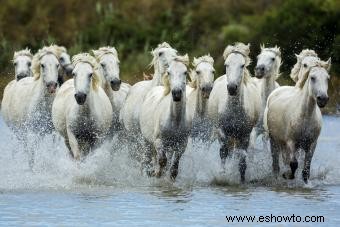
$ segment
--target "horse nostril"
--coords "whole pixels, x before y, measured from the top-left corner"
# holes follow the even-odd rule
[[[318,106],[322,108],[323,107],[326,105],[329,99],[330,98],[326,95],[321,95],[317,96],[317,102]]]

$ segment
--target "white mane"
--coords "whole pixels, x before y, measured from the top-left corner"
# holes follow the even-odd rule
[[[43,57],[48,54],[53,54],[58,60],[62,50],[55,45],[50,45],[52,46],[44,47],[41,49],[33,56],[32,65],[33,76],[35,80],[38,80],[40,77],[40,62],[42,58]]]
[[[119,60],[117,50],[113,47],[107,46],[109,47],[102,47],[97,50],[92,50],[92,51],[94,55],[97,60],[98,61],[103,55],[108,54],[112,54],[116,59],[119,64]]]
[[[31,60],[33,57],[33,56],[30,49],[27,48],[19,51],[16,51],[14,52],[13,61],[18,57],[21,56],[26,56],[30,58]]]
[[[318,58],[318,56],[314,50],[306,49],[304,51],[303,49],[299,55],[296,55],[297,59],[297,62],[292,69],[291,72],[290,76],[293,81],[296,82],[298,81],[298,77],[299,73],[300,70],[302,65],[302,61],[305,57],[310,56]]]
[[[163,77],[164,91],[164,96],[168,95],[169,94],[171,89],[170,87],[170,83],[168,74],[167,74]],[[189,59],[188,54],[186,54],[182,56],[178,56],[174,57],[173,61],[175,61],[180,62],[187,66],[189,65]]]
[[[190,81],[189,86],[193,88],[197,88],[197,80],[196,73],[195,69],[200,63],[204,62],[208,63],[212,65],[214,64],[214,59],[208,54],[209,55],[205,55],[198,58],[194,58],[192,65],[194,68],[190,71],[190,75],[191,83]]]
[[[94,90],[97,90],[100,83],[100,77],[98,71],[99,66],[95,58],[88,53],[81,53],[72,57],[72,63],[75,67],[78,63],[88,63],[92,67],[94,72],[92,78],[92,86]]]
[[[159,59],[159,55],[157,54],[160,49],[163,48],[169,48],[173,49],[167,42],[162,42],[164,43],[158,44],[157,48],[151,51],[151,53],[153,56],[153,58],[150,64],[149,65],[150,69],[153,66],[155,66],[155,64],[158,60]],[[175,52],[177,53],[178,52],[174,49]]]
[[[246,60],[246,66],[248,66],[251,62],[251,60],[249,56],[250,50],[250,44],[246,45],[238,42],[233,45],[228,45],[225,49],[223,54],[224,60],[226,60],[228,56],[232,53],[238,53],[244,56]]]

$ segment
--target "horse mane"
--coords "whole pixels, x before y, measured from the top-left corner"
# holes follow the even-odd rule
[[[267,48],[263,45],[261,45],[261,53],[265,51],[269,51],[275,54],[276,56],[276,60],[277,58],[278,63],[276,71],[276,78],[274,79],[278,79],[279,78],[281,74],[280,73],[280,68],[282,64],[282,60],[280,47],[276,46],[275,47]]]
[[[43,47],[42,49],[39,49],[37,53],[33,56],[32,63],[32,68],[33,76],[34,80],[38,80],[40,77],[40,65],[42,57],[43,57],[48,54],[53,54],[59,61],[59,57],[61,53],[61,49],[56,47],[56,45],[51,45],[47,47]]]
[[[228,45],[225,49],[223,55],[225,61],[229,55],[233,53],[238,53],[244,56],[246,60],[246,66],[248,66],[251,62],[251,60],[249,56],[250,50],[250,44],[245,45],[245,44],[238,42],[237,42],[233,45]]]
[[[26,56],[30,58],[31,60],[33,57],[33,56],[30,49],[26,48],[25,49],[18,51],[16,51],[14,52],[13,61],[18,57],[21,56]]]
[[[214,64],[214,59],[208,54],[209,55],[205,55],[198,58],[194,58],[192,65],[195,69],[200,63],[205,62],[206,62],[212,65]],[[197,82],[196,71],[193,69],[190,70],[190,74],[191,83],[190,81],[189,86],[195,89],[197,88]]]
[[[310,56],[318,58],[318,56],[314,50],[306,49],[304,51],[303,49],[299,55],[296,55],[297,59],[297,62],[292,69],[291,72],[290,76],[293,81],[296,82],[297,82],[299,78],[298,77],[299,73],[302,63],[302,61],[305,57]]]
[[[169,75],[167,74],[162,78],[163,80],[164,92],[164,96],[168,95],[170,93],[171,87],[170,89],[170,84]],[[186,66],[190,65],[189,64],[189,59],[188,54],[186,54],[182,56],[175,56],[173,59],[173,61],[176,61],[182,63]]]
[[[106,47],[102,47],[97,50],[92,50],[93,53],[97,61],[98,61],[104,56],[102,55],[108,54],[112,54],[115,58],[118,63],[120,62],[118,56],[117,50],[113,47],[108,46]]]
[[[177,55],[177,50],[173,49],[167,42],[162,42],[164,43],[158,44],[157,48],[151,51],[151,53],[153,57],[153,58],[148,67],[150,68],[155,66],[155,64],[158,60],[159,58],[158,51],[162,48],[169,48],[173,50]]]
[[[72,63],[75,67],[78,63],[86,63],[90,65],[93,69],[94,72],[92,78],[92,89],[96,91],[101,83],[101,82],[99,74],[99,66],[96,59],[88,53],[81,53],[72,57]]]

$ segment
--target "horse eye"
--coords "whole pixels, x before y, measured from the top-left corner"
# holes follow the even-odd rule
[[[184,75],[187,76],[188,74],[187,70],[186,72],[185,70]]]
[[[93,73],[90,73],[89,75],[90,79],[93,75]]]
[[[314,82],[315,82],[315,77],[311,77],[311,81]]]
[[[105,64],[103,63],[101,63],[101,65],[104,69],[105,68]]]
[[[200,75],[198,74],[202,73],[198,70],[196,72],[196,74]]]
[[[158,56],[159,54],[159,57],[163,55],[163,52],[159,52]]]
[[[41,68],[43,68],[44,70],[45,66],[44,64],[43,64],[41,64]]]
[[[29,62],[27,64],[29,68],[31,66],[31,62]]]
[[[75,77],[76,76],[74,72],[72,72],[72,77]]]
[[[245,64],[241,65],[241,68],[244,68],[245,66]]]
[[[16,67],[17,65],[17,63],[15,61],[13,65]]]
[[[275,58],[271,58],[271,61],[275,61]]]
[[[303,64],[304,67],[307,68],[307,64]]]
[[[215,74],[215,70],[212,70],[212,74]]]
[[[62,62],[64,62],[65,61],[63,57],[62,56],[59,60]]]

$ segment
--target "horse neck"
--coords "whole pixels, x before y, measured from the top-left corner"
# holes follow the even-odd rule
[[[152,86],[157,86],[162,85],[161,75],[159,67],[159,63],[156,63],[154,66],[154,73],[152,81]]]
[[[181,101],[177,102],[174,102],[172,98],[170,96],[171,101],[170,102],[170,118],[175,124],[176,125],[184,125],[183,122],[185,120],[186,110],[186,96],[185,92],[183,92],[182,97],[183,97]]]
[[[263,79],[261,86],[261,96],[263,111],[266,105],[266,101],[271,92],[275,89],[275,79],[276,77],[275,72],[272,72],[270,76],[266,78]]]
[[[304,85],[301,91],[302,93],[301,99],[300,100],[299,107],[300,115],[304,118],[312,117],[314,115],[316,108],[316,101],[312,96],[309,91],[309,80],[310,79],[306,80]]]
[[[195,92],[195,112],[196,112],[198,116],[203,117],[205,114],[207,103],[207,99],[206,99],[202,97],[202,93],[201,89],[198,88],[200,87],[197,87],[194,92]]]

